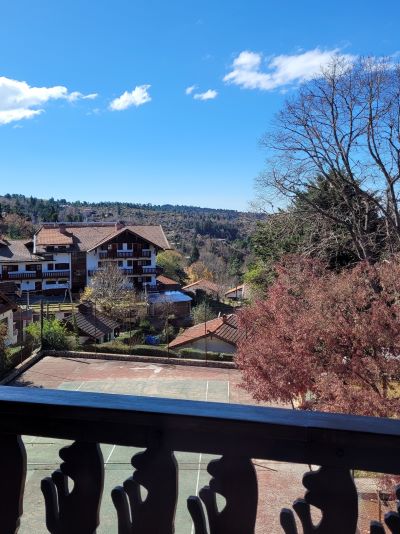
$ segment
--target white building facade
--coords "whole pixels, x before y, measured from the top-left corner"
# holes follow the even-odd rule
[[[119,223],[74,223],[70,225],[62,223],[45,223],[31,241],[13,240],[4,239],[0,241],[0,281],[13,281],[21,292],[33,293],[60,294],[68,290],[78,292],[91,283],[93,277],[98,270],[104,269],[109,262],[116,264],[126,278],[128,287],[142,289],[149,285],[155,287],[157,274],[156,261],[157,252],[171,248],[161,226],[136,226]]]

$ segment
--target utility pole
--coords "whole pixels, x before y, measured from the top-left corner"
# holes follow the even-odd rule
[[[97,354],[97,318],[96,305],[96,301],[94,301],[94,312],[95,330],[95,351]]]
[[[41,299],[40,304],[40,343],[41,349],[43,346],[43,299]]]
[[[207,335],[207,301],[205,297],[204,304],[204,319],[205,341],[205,355],[206,367],[208,364],[208,353],[207,348],[208,350]]]

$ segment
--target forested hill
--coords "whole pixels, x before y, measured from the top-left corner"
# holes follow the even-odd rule
[[[51,222],[64,221],[69,222],[124,221],[136,224],[161,224],[165,231],[173,247],[185,254],[191,254],[195,246],[201,251],[207,249],[229,261],[229,256],[236,256],[232,251],[241,251],[245,256],[248,251],[248,238],[253,232],[260,215],[254,213],[223,209],[217,209],[180,205],[158,205],[121,202],[104,202],[92,203],[79,201],[68,202],[64,199],[41,199],[14,194],[0,195],[0,211],[2,227],[2,233],[7,233],[11,237],[23,237],[43,222]],[[17,216],[26,222],[26,227],[20,228],[12,220]],[[224,241],[231,249],[222,250]]]

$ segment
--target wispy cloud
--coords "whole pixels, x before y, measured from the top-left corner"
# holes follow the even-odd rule
[[[194,85],[187,87],[185,90],[185,94],[188,95],[192,94],[194,90],[195,90],[197,86],[195,85]]]
[[[349,54],[343,54],[339,49],[323,50],[318,47],[312,50],[292,55],[280,55],[271,57],[265,61],[265,70],[262,66],[264,59],[263,54],[250,51],[242,51],[234,60],[232,66],[232,70],[224,76],[224,81],[229,84],[233,84],[248,89],[258,89],[268,91],[278,88],[306,81],[318,75],[325,66],[329,65],[333,58],[339,56],[351,62],[356,58]]]
[[[136,86],[131,92],[126,91],[120,96],[111,101],[109,108],[114,111],[121,111],[126,109],[132,106],[138,107],[142,105],[151,101],[151,97],[148,92],[148,91],[151,86],[147,84],[145,85]]]
[[[208,90],[202,93],[195,93],[193,96],[194,99],[199,100],[203,100],[203,101],[215,99],[218,95],[218,93],[217,91],[212,89],[208,89]]]
[[[93,100],[97,98],[98,97],[98,93],[92,93],[85,95],[80,92],[76,91],[75,91],[71,93],[67,96],[68,101],[73,102],[77,100]]]
[[[26,81],[20,81],[4,77],[0,77],[0,124],[6,124],[24,119],[28,119],[38,115],[44,112],[43,106],[49,101],[62,99],[72,102],[81,99],[93,99],[97,97],[96,93],[85,95],[79,92],[69,92],[67,88],[63,86],[43,87],[36,87],[30,86]]]

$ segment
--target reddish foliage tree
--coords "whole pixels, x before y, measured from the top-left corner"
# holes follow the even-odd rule
[[[239,346],[236,360],[243,373],[244,386],[257,400],[299,403],[300,408],[368,415],[396,417],[400,415],[400,388],[397,381],[400,374],[400,257],[374,265],[363,263],[338,274],[325,269],[321,263],[292,255],[284,259],[277,267],[278,278],[269,289],[265,300],[256,302],[239,315],[241,326],[246,329],[247,337]]]

